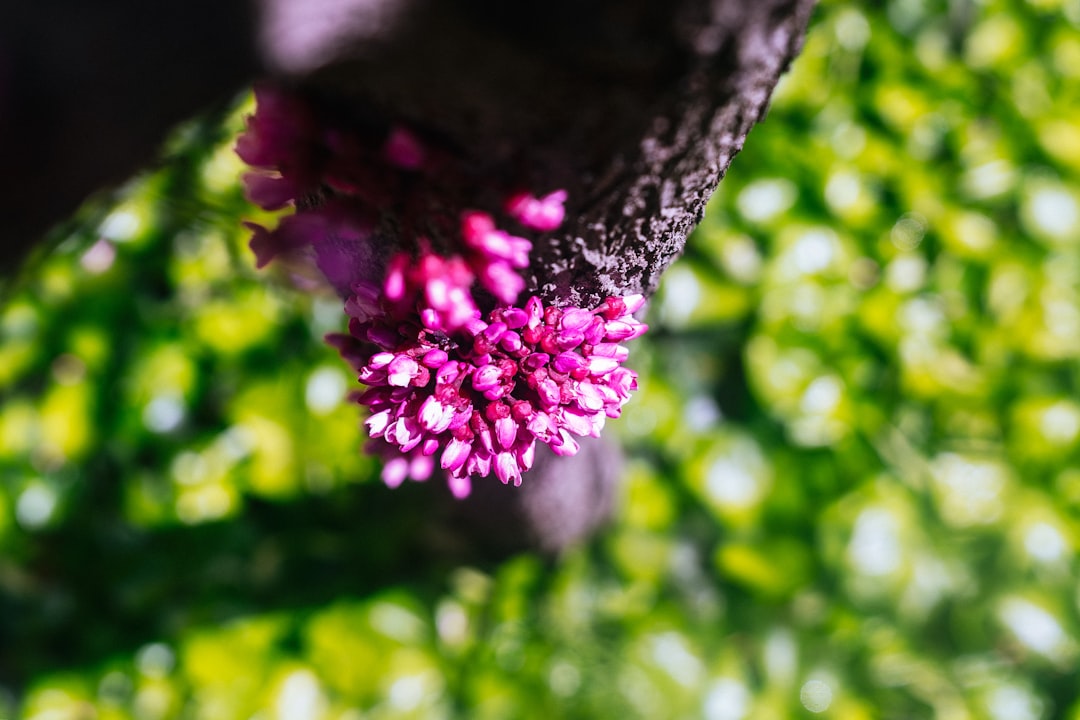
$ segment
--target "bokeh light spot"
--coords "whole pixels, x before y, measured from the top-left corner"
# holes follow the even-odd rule
[[[826,711],[832,703],[833,699],[833,692],[831,687],[825,682],[821,680],[810,680],[803,685],[800,691],[800,700],[805,708],[812,713],[821,713]]]
[[[704,706],[704,717],[708,720],[741,720],[749,716],[753,699],[745,684],[733,678],[722,678],[713,683],[709,688],[705,697]]]
[[[31,483],[20,493],[16,502],[15,511],[18,522],[24,527],[31,530],[40,528],[48,524],[56,508],[58,500],[55,490],[43,482],[36,481]]]

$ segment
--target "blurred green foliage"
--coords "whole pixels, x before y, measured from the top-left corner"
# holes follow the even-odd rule
[[[1080,717],[1080,521],[1080,3],[1075,0],[893,0],[881,6],[829,0],[818,9],[806,46],[712,203],[683,260],[670,271],[650,310],[651,331],[633,351],[643,388],[614,427],[631,457],[615,522],[592,541],[553,561],[450,548],[432,533],[437,510],[422,486],[385,492],[360,449],[356,407],[344,400],[353,380],[320,337],[342,320],[338,300],[295,292],[252,271],[240,218],[253,215],[235,185],[240,166],[229,148],[243,112],[188,127],[172,142],[166,168],[136,182],[97,221],[84,223],[0,312],[0,718],[60,719],[661,718],[917,718],[1019,720]]]

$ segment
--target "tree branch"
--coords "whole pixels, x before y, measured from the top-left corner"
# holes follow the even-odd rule
[[[146,163],[167,127],[265,72],[309,98],[322,111],[360,127],[401,123],[438,145],[450,160],[445,179],[435,181],[430,203],[449,218],[467,207],[493,209],[515,188],[542,193],[561,187],[568,191],[567,222],[555,233],[535,236],[529,285],[546,299],[590,308],[607,296],[654,292],[663,271],[679,256],[708,199],[753,125],[763,117],[772,89],[800,47],[814,0],[547,0],[541,3],[485,0],[253,0],[257,14],[247,4],[199,0],[172,4],[49,0],[19,6],[0,29],[0,155],[8,164],[0,180],[5,219],[4,242],[0,243],[0,272],[6,272],[48,225],[71,213],[86,194]],[[586,453],[570,462],[539,468],[529,476],[529,493],[501,493],[495,504],[517,504],[540,545],[552,550],[586,534],[608,515],[614,478]],[[559,525],[544,518],[546,498],[561,498]]]

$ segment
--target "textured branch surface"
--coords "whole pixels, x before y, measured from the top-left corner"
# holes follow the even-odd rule
[[[491,179],[569,189],[573,222],[534,258],[534,285],[550,297],[583,303],[610,294],[653,290],[664,267],[678,254],[703,205],[764,107],[777,78],[798,49],[813,0],[557,0],[509,3],[498,0],[246,0],[146,3],[130,0],[91,4],[67,0],[18,5],[0,26],[0,152],[7,169],[0,181],[0,203],[6,219],[0,234],[0,270],[8,274],[28,247],[93,191],[122,179],[150,161],[168,127],[262,73],[275,72],[359,117],[406,121],[457,148],[464,166]]]
[[[462,183],[459,196],[440,199],[448,206],[481,202],[484,187],[520,186],[539,191],[568,189],[567,223],[551,237],[539,238],[533,255],[531,285],[546,298],[590,307],[609,295],[654,291],[665,268],[680,254],[707,201],[752,126],[764,115],[772,88],[798,50],[812,5],[811,0],[717,0],[586,2],[566,1],[527,5],[487,2],[414,2],[386,28],[388,13],[377,14],[382,30],[351,59],[298,79],[300,88],[319,102],[357,119],[401,122],[455,150],[461,167],[454,177],[475,176],[476,183]]]

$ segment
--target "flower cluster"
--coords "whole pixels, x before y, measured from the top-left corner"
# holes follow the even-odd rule
[[[470,289],[476,280],[502,304],[513,304],[524,287],[524,282],[516,270],[528,266],[531,242],[497,229],[492,217],[482,212],[468,211],[463,216],[461,232],[467,254],[444,258],[431,252],[426,240],[420,239],[420,256],[414,261],[409,253],[399,252],[389,262],[383,289],[396,317],[403,318],[419,310],[421,322],[427,329],[451,333],[459,330],[479,314]]]
[[[436,453],[456,496],[468,495],[471,477],[494,473],[503,483],[521,483],[521,473],[532,467],[537,441],[547,444],[557,455],[572,456],[580,448],[573,435],[598,437],[607,417],[616,418],[636,385],[636,374],[622,365],[629,351],[620,342],[639,336],[648,328],[632,317],[645,300],[639,294],[624,299],[610,298],[596,310],[544,306],[539,297],[530,297],[523,308],[498,306],[483,319],[474,316],[454,338],[416,325],[391,326],[377,318],[368,298],[353,296],[345,308],[352,316],[349,335],[332,336],[331,340],[356,367],[360,381],[369,387],[356,398],[373,412],[365,423],[374,442],[372,449],[387,460],[382,477],[393,486],[410,477],[421,481],[431,474]],[[378,347],[375,353],[363,351],[369,344]]]
[[[439,462],[456,497],[468,495],[472,477],[494,474],[504,483],[520,484],[522,473],[532,468],[538,441],[565,457],[578,452],[577,436],[599,436],[606,419],[618,417],[636,384],[636,373],[622,366],[629,352],[622,344],[648,329],[632,316],[644,303],[642,295],[609,299],[594,309],[546,305],[536,296],[516,308],[515,303],[526,284],[519,272],[528,266],[532,243],[498,228],[494,216],[475,210],[461,211],[458,227],[439,238],[452,252],[439,253],[421,232],[397,232],[403,249],[386,257],[376,229],[384,211],[422,207],[414,198],[421,184],[400,178],[434,173],[435,154],[408,131],[394,127],[375,144],[320,122],[301,101],[276,91],[264,89],[257,93],[257,111],[237,145],[237,153],[257,170],[244,176],[249,200],[267,209],[296,208],[272,230],[254,224],[251,245],[260,268],[278,255],[307,255],[344,298],[350,332],[328,336],[367,387],[354,398],[371,411],[365,423],[371,438],[370,450],[384,458],[383,480],[393,487],[407,479],[426,480]],[[566,192],[558,190],[539,198],[523,191],[510,195],[503,208],[507,216],[529,230],[548,233],[564,221]],[[477,284],[490,295],[479,303],[472,292]]]

